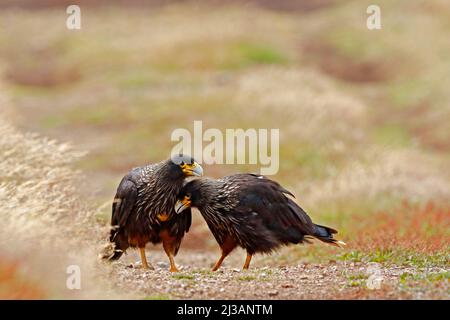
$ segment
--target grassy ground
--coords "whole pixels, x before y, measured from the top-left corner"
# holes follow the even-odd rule
[[[450,44],[447,40],[450,6],[446,1],[378,1],[382,11],[382,31],[370,31],[365,28],[367,1],[329,1],[321,7],[281,11],[255,6],[242,7],[235,5],[215,7],[187,4],[137,8],[104,7],[82,7],[82,30],[73,33],[65,29],[65,13],[56,7],[35,11],[7,8],[0,12],[0,59],[6,103],[14,109],[5,117],[24,131],[35,131],[90,152],[74,164],[86,177],[77,190],[91,207],[96,208],[94,220],[86,224],[86,229],[94,229],[95,241],[101,241],[97,228],[103,228],[109,220],[109,202],[122,175],[132,167],[166,158],[172,147],[169,134],[177,127],[192,130],[193,120],[203,120],[204,128],[281,128],[280,171],[274,178],[290,189],[316,222],[336,227],[349,248],[340,250],[317,245],[306,247],[290,247],[271,257],[264,257],[258,266],[285,264],[292,266],[308,262],[329,267],[329,260],[345,263],[379,263],[387,267],[448,269],[448,250],[450,235],[450,182],[449,101]],[[182,247],[187,252],[205,251],[207,261],[215,259],[216,247],[203,222],[197,215],[193,228]],[[448,271],[437,276],[404,272],[395,276],[397,287],[415,287],[417,283],[431,281],[433,285],[424,287],[432,293],[436,284],[440,298],[448,298]],[[206,175],[217,177],[240,171],[257,171],[258,166],[205,166]],[[344,290],[338,297],[362,298],[370,294]],[[44,287],[43,294],[31,293],[37,297],[60,295]],[[362,288],[365,282],[357,278],[348,280]],[[418,295],[403,295],[394,290],[393,297],[422,297]],[[8,170],[15,167],[16,158],[12,156]],[[11,178],[2,172],[0,183]]]

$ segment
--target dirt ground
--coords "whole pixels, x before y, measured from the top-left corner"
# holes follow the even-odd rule
[[[435,283],[420,281],[416,286],[402,285],[405,275],[417,279],[441,273],[443,268],[417,268],[397,266],[388,266],[375,263],[334,261],[324,264],[306,264],[270,266],[264,261],[272,260],[271,264],[276,263],[276,254],[270,257],[256,256],[249,270],[242,272],[241,267],[245,253],[237,251],[231,254],[218,272],[211,272],[210,267],[216,258],[213,254],[190,250],[181,252],[176,260],[182,271],[175,273],[169,273],[167,259],[161,250],[148,250],[147,255],[153,266],[154,270],[142,270],[137,252],[131,252],[119,261],[112,264],[108,277],[114,280],[117,291],[143,299],[301,299],[443,299],[448,296],[450,287],[448,282]]]

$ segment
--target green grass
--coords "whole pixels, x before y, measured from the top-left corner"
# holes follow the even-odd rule
[[[369,276],[363,273],[356,273],[354,274],[346,275],[347,281],[346,285],[349,287],[365,287],[367,282],[368,277]]]
[[[352,287],[363,287],[365,285],[365,281],[361,280],[349,280],[347,284],[347,286]]]
[[[378,46],[375,44],[371,44],[369,34],[363,31],[344,27],[342,27],[327,34],[323,41],[334,47],[338,54],[346,57],[356,59],[363,59],[369,55]]]
[[[416,106],[421,104],[425,102],[429,99],[431,95],[430,84],[426,81],[422,79],[412,78],[414,79],[405,79],[390,84],[387,88],[387,95],[389,100],[392,104],[394,106],[401,109],[406,109],[412,106]]]
[[[66,124],[67,123],[65,118],[57,115],[47,115],[49,116],[44,116],[44,118],[40,120],[40,125],[45,128],[48,129],[60,128]]]
[[[432,283],[437,282],[447,281],[447,283],[450,279],[450,273],[449,271],[445,271],[443,272],[434,273],[418,274],[413,274],[406,272],[401,274],[399,279],[400,283],[405,284],[406,284],[411,281],[423,281]]]
[[[146,69],[134,70],[123,75],[120,75],[120,77],[117,81],[120,88],[124,90],[137,89],[147,90],[152,87],[159,84],[156,76],[152,73],[150,68]]]
[[[330,156],[322,149],[308,145],[302,145],[293,150],[291,145],[283,145],[280,156],[280,158],[287,160],[283,164],[287,170],[294,170],[305,175],[306,176],[316,178],[322,178],[326,176],[326,172],[323,168],[331,166],[333,162]]]
[[[426,254],[414,251],[396,250],[376,250],[372,252],[365,252],[356,250],[353,250],[336,255],[337,259],[345,261],[358,262],[375,262],[390,265],[396,265],[411,266],[421,268],[434,266],[435,267],[442,267],[444,268],[449,266],[448,253],[444,252],[440,252],[431,254]]]
[[[194,272],[192,273],[197,273],[204,276],[214,276],[214,272],[208,269],[197,269],[192,271]]]
[[[249,275],[245,275],[247,276],[242,276],[238,277],[238,280],[241,281],[253,281],[257,279],[255,276]]]
[[[369,277],[365,274],[361,273],[356,273],[358,274],[353,274],[348,276],[347,278],[350,280],[364,280],[368,278]]]
[[[375,142],[379,144],[384,146],[404,148],[411,146],[412,142],[412,138],[406,128],[398,124],[388,124],[383,126],[377,127],[374,132],[374,138]]]
[[[287,56],[283,54],[280,50],[273,46],[267,44],[259,43],[243,42],[236,45],[235,49],[238,53],[241,67],[248,66],[256,64],[285,64],[289,62]]]
[[[163,73],[176,74],[182,72],[203,72],[213,70],[222,70],[234,71],[258,65],[284,65],[289,63],[289,57],[274,45],[268,43],[245,40],[230,39],[222,41],[214,41],[207,45],[202,41],[195,42],[187,45],[183,43],[167,49],[144,66]],[[138,85],[141,81],[138,78]],[[183,55],[178,54],[183,51]]]
[[[188,274],[174,274],[176,275],[172,275],[172,278],[179,280],[193,280],[196,278],[192,275]]]

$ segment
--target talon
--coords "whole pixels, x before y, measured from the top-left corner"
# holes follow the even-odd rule
[[[148,265],[144,265],[141,267],[145,270],[154,270],[156,269],[152,266],[154,265],[149,264]]]

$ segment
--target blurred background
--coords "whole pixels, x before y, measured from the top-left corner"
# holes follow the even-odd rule
[[[23,148],[23,154],[2,169],[0,182],[13,183],[10,188],[24,187],[23,178],[14,180],[9,173],[22,170],[17,163],[42,149],[33,147],[35,142],[47,150],[48,141],[32,136],[15,138],[19,132],[33,132],[69,145],[72,152],[88,151],[85,156],[74,155],[71,177],[82,180],[69,193],[76,192],[92,213],[84,231],[100,228],[91,238],[100,243],[106,239],[105,227],[110,221],[110,203],[120,179],[130,168],[167,158],[174,144],[170,140],[170,133],[177,128],[193,129],[193,120],[202,120],[204,128],[280,128],[280,171],[274,178],[294,193],[302,207],[319,223],[336,227],[350,247],[344,251],[317,246],[283,248],[276,256],[260,258],[266,263],[326,262],[330,260],[365,261],[448,268],[448,255],[450,216],[450,2],[443,0],[375,1],[381,8],[382,30],[368,30],[366,9],[374,1],[291,1],[260,0],[238,1],[76,1],[81,8],[81,30],[67,30],[65,9],[72,1],[0,0],[0,119],[4,125],[3,148]],[[186,238],[182,250],[211,251],[214,259],[218,250],[203,221],[196,213],[193,229]],[[217,177],[237,172],[258,171],[258,166],[213,165],[204,168],[208,176]],[[13,208],[27,208],[27,196],[16,200],[16,207],[3,205],[1,215],[10,215]],[[51,159],[39,162],[50,166],[57,151],[51,149],[48,153]],[[35,179],[43,178],[43,170],[35,170]],[[65,168],[69,155],[58,160]],[[73,211],[62,208],[56,212],[66,215]],[[11,267],[0,263],[0,273]],[[5,201],[10,201],[12,193],[5,193]],[[30,167],[39,168],[27,160]],[[57,181],[46,186],[51,189]]]

